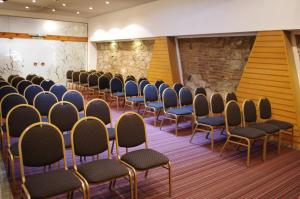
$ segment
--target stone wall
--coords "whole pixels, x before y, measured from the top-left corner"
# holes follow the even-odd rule
[[[296,35],[295,37],[296,37],[297,46],[299,57],[300,60],[300,35]]]
[[[154,44],[154,40],[138,40],[134,41],[128,41],[105,43],[101,43],[97,44],[97,69],[106,72],[119,73],[125,76],[129,75],[133,75],[137,78],[142,77],[147,77],[147,73],[151,59],[152,55],[152,51]]]
[[[200,86],[205,87],[209,94],[214,91],[223,93],[228,92],[235,91],[239,83],[245,65],[249,56],[255,37],[253,36],[240,36],[238,37],[225,37],[203,38],[197,38],[179,39],[179,46],[183,72],[184,84],[193,89]]]

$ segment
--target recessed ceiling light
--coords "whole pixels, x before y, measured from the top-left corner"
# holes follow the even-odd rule
[[[56,12],[56,9],[52,9],[52,12]]]
[[[89,10],[93,10],[93,7],[89,7]]]
[[[61,5],[64,7],[67,5],[64,3]]]
[[[110,1],[105,1],[105,2],[107,5],[110,4]]]
[[[32,0],[32,3],[36,3],[36,0]]]
[[[0,0],[0,3],[4,3],[4,0]]]
[[[29,6],[25,6],[26,9],[29,9]]]
[[[80,14],[79,10],[78,12],[77,10],[76,14]]]

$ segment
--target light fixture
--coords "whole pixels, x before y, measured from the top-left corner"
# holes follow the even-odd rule
[[[66,3],[62,3],[62,6],[65,7],[66,7]]]
[[[55,10],[53,7],[52,12],[56,12],[56,8]]]
[[[0,3],[3,3],[7,1],[8,0],[0,0]]]
[[[32,3],[36,3],[36,0],[32,0]]]
[[[79,10],[78,12],[77,10],[76,14],[80,14]]]
[[[93,10],[93,6],[92,8],[90,5],[89,10]]]
[[[29,9],[29,6],[25,6],[25,9]]]
[[[110,1],[105,1],[105,2],[107,5],[110,4]]]

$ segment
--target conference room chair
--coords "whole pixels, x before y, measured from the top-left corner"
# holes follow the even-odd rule
[[[91,100],[87,103],[85,111],[85,114],[88,118],[88,116],[95,117],[101,120],[105,125],[109,125],[108,129],[107,127],[109,138],[109,140],[112,141],[111,152],[112,154],[113,152],[113,151],[115,140],[115,129],[112,125],[112,121],[111,110],[108,104],[105,100],[99,99],[95,99]]]
[[[263,148],[262,152],[263,152],[262,158],[264,162],[266,158],[266,151],[267,137],[265,132],[261,130],[255,128],[247,127],[243,127],[242,121],[242,117],[241,113],[240,108],[237,102],[233,101],[229,101],[231,102],[228,102],[225,108],[225,122],[227,135],[227,139],[222,148],[221,151],[220,155],[222,156],[224,150],[229,143],[236,144],[236,145],[246,147],[247,151],[247,159],[246,164],[248,168],[250,165],[250,156],[252,143],[257,140],[263,140]]]
[[[33,105],[33,103],[35,96],[39,93],[44,91],[42,87],[38,85],[33,84],[29,86],[24,90],[24,95],[28,102],[28,104]]]
[[[61,131],[57,127],[49,123],[39,122],[41,123],[36,123],[28,127],[22,134],[19,142],[20,164],[21,175],[22,183],[21,187],[23,197],[28,198],[47,198],[60,195],[68,192],[68,198],[71,198],[73,192],[77,190],[83,192],[83,198],[87,198],[86,193],[86,188],[84,182],[76,175],[72,171],[68,170],[64,142]],[[45,167],[54,164],[59,164],[63,160],[63,169],[52,169],[49,171],[29,175],[25,175],[24,167],[29,168]]]
[[[140,85],[140,84],[143,80],[147,80],[149,82],[147,78],[143,77],[140,77],[138,80],[138,85]]]
[[[119,160],[111,159],[109,140],[109,136],[105,124],[99,119],[95,117],[86,117],[79,120],[74,126],[71,132],[72,148],[73,167],[76,174],[82,178],[86,184],[88,198],[90,198],[90,186],[106,182],[110,182],[110,189],[114,181],[121,178],[129,179],[130,183],[131,199],[135,198],[134,197],[133,182],[133,176],[131,171],[123,164]],[[93,157],[93,160],[85,163],[78,164],[75,157]],[[99,159],[100,154],[104,154],[107,150],[107,158]],[[94,158],[96,155],[97,159],[95,161]]]
[[[211,150],[214,151],[214,137],[215,129],[220,129],[220,128],[224,129],[224,118],[221,116],[210,116],[209,105],[208,101],[205,95],[203,94],[197,94],[194,99],[193,104],[194,113],[195,125],[190,141],[191,143],[196,132],[200,131],[206,133],[208,132],[209,136],[210,134],[211,144]]]
[[[160,129],[162,129],[163,123],[165,119],[169,120],[174,121],[176,125],[175,130],[175,134],[177,137],[178,133],[178,123],[179,123],[181,118],[184,117],[191,117],[191,123],[193,123],[192,119],[193,121],[192,111],[182,108],[178,106],[178,98],[176,93],[174,89],[168,88],[164,90],[162,97],[163,107],[164,115],[163,119],[161,123]]]
[[[165,83],[163,83],[159,86],[158,90],[159,94],[159,100],[162,101],[163,101],[162,98],[164,90],[165,90],[170,87],[169,86],[169,85]]]
[[[291,145],[293,148],[294,142],[294,125],[291,123],[286,121],[275,119],[272,118],[272,112],[271,103],[268,98],[261,98],[258,103],[259,107],[260,118],[265,122],[276,126],[279,127],[284,134],[288,134],[291,138]]]
[[[101,71],[96,71],[95,74],[99,77],[105,73]]]
[[[17,88],[18,83],[23,80],[25,80],[23,77],[17,76],[15,77],[11,80],[11,85],[16,88]]]
[[[119,77],[115,77],[110,80],[110,103],[114,102],[115,101],[117,105],[117,110],[118,112],[120,101],[122,100],[123,102],[125,95],[123,91],[123,84]]]
[[[265,132],[267,136],[267,142],[269,139],[269,137],[272,137],[277,139],[278,144],[277,151],[278,149],[278,154],[280,154],[281,144],[281,133],[280,128],[276,126],[269,123],[262,122],[258,122],[257,119],[257,112],[255,103],[251,100],[244,100],[242,107],[243,113],[243,118],[244,126],[247,126],[261,130]]]
[[[58,102],[58,100],[56,96],[52,93],[48,91],[43,91],[36,95],[33,102],[33,106],[36,107],[42,117],[42,121],[47,122],[48,122],[48,118],[49,112],[51,108],[54,104]]]
[[[36,85],[40,85],[41,83],[44,79],[44,78],[40,76],[36,76],[32,78],[31,82]]]
[[[203,95],[207,96],[207,93],[205,88],[203,87],[197,87],[194,91],[194,96],[195,96],[199,94],[203,94]]]
[[[224,111],[225,106],[224,105],[224,101],[222,95],[219,93],[212,93],[211,97],[210,98],[210,111],[211,109],[212,116],[219,116],[219,119],[223,121],[223,124],[225,124]],[[221,131],[221,133],[222,135],[225,129],[225,128]],[[207,133],[206,138],[208,138],[209,134],[208,135]]]
[[[108,75],[104,74],[105,75],[101,75],[98,79],[98,93],[100,98],[107,99],[107,95],[110,91],[110,77]]]
[[[18,91],[16,90],[17,89],[9,85],[4,85],[6,86],[2,86],[0,89],[0,101],[2,100],[5,95],[12,93],[18,93]]]
[[[69,87],[72,83],[72,76],[73,70],[67,70],[66,73],[66,86]]]
[[[146,85],[150,84],[151,83],[147,80],[143,80],[138,84],[139,88],[139,94],[140,96],[144,96],[144,89]]]
[[[237,98],[236,94],[233,92],[227,92],[225,95],[225,103],[227,103],[232,100],[237,102],[238,101]]]
[[[156,80],[154,84],[159,91],[159,89],[160,85],[164,83],[164,81],[162,80]]]
[[[14,78],[20,75],[9,75],[7,79],[7,82],[11,84],[13,79]]]
[[[79,89],[83,91],[86,91],[88,87],[88,79],[89,73],[87,72],[81,72],[79,76]]]
[[[154,124],[156,127],[156,121],[157,121],[161,111],[163,108],[163,103],[159,100],[158,91],[155,85],[153,85],[149,84],[145,86],[144,91],[144,105],[145,107],[143,115],[144,117],[146,114],[147,113],[152,113],[154,116],[155,117]]]
[[[57,97],[58,101],[61,101],[62,100],[62,96],[63,96],[66,91],[67,93],[67,89],[66,86],[65,86],[61,84],[54,84],[50,89],[49,91],[55,95]]]
[[[179,97],[179,92],[180,90],[183,86],[183,84],[176,82],[178,83],[175,83],[173,84],[173,88],[176,92]]]
[[[75,89],[78,88],[79,82],[80,71],[74,71],[72,74],[72,80],[71,89]]]
[[[113,76],[111,72],[107,72],[103,74],[106,75],[110,78],[108,79],[111,79],[113,78]]]
[[[36,76],[38,75],[35,74],[29,74],[26,76],[26,80],[30,81]]]
[[[84,112],[85,104],[83,95],[79,91],[75,90],[69,90],[63,95],[62,100],[63,101],[67,101],[73,104],[77,109],[77,110],[79,113],[80,118],[84,117]]]
[[[135,198],[138,198],[137,187],[138,183],[137,172],[145,172],[145,177],[148,177],[149,170],[157,168],[162,167],[168,170],[169,174],[169,196],[171,197],[172,188],[171,175],[171,163],[168,157],[157,151],[149,148],[148,140],[146,130],[145,124],[143,118],[138,114],[134,112],[128,112],[121,115],[118,120],[116,124],[116,142],[117,158],[127,165],[133,172],[134,176],[135,184]],[[122,155],[120,152],[121,147],[126,149],[126,153]],[[132,148],[136,147],[140,147],[144,144],[145,148],[133,149]],[[129,149],[132,149],[130,152]]]
[[[88,97],[93,96],[95,95],[95,91],[99,90],[98,89],[98,78],[99,78],[97,74],[95,73],[91,73],[93,74],[89,74],[88,79]]]
[[[182,87],[179,92],[179,101],[180,107],[184,108],[192,112],[193,112],[193,96],[192,92],[189,88],[185,87]]]
[[[6,135],[7,139],[7,143],[8,161],[7,162],[8,174],[12,177],[13,183],[14,188],[16,184],[15,169],[15,159],[19,159],[18,140],[13,142],[11,140],[12,137],[14,140],[19,138],[24,130],[32,124],[39,122],[41,122],[41,117],[37,109],[34,107],[30,105],[26,104],[20,104],[18,105],[13,107],[8,113],[6,119],[6,124],[7,133]]]
[[[7,85],[10,86],[10,84],[8,82],[4,81],[0,81],[0,88]]]
[[[122,84],[124,84],[124,78],[122,74],[116,74],[113,76],[121,80]]]
[[[40,85],[44,90],[45,91],[49,91],[50,89],[55,83],[53,80],[43,80]]]
[[[144,98],[140,96],[139,95],[139,91],[138,86],[136,82],[129,80],[131,81],[126,82],[124,87],[125,97],[124,112],[125,112],[127,107],[131,107],[133,110],[137,104],[138,107],[138,113],[139,111],[141,106],[144,102]]]
[[[32,82],[28,80],[23,80],[19,82],[16,88],[17,88],[18,92],[22,95],[23,95],[25,90],[28,86],[32,85]]]
[[[126,77],[125,82],[125,83],[129,81],[134,81],[135,83],[136,79],[134,76],[130,75]]]

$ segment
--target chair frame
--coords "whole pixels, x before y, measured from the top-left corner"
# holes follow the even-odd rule
[[[127,106],[131,107],[133,111],[135,107],[135,105],[138,105],[138,114],[141,107],[142,104],[144,104],[144,102],[139,102],[141,103],[137,102],[129,101],[128,99],[132,97],[142,98],[142,96],[140,96],[139,92],[139,88],[136,82],[131,80],[129,81],[127,81],[124,86],[124,97],[125,95],[124,100],[125,98],[124,107],[124,113],[126,110]],[[126,89],[125,89],[127,84],[129,83],[131,82],[135,83],[135,84],[137,87],[137,96],[127,96]]]
[[[145,171],[145,178],[148,176],[149,170],[138,170],[134,168],[134,167],[123,161],[122,162],[119,149],[118,134],[118,125],[121,119],[127,115],[129,114],[133,114],[137,116],[143,121],[145,138],[145,149],[148,149],[148,140],[145,123],[143,117],[138,114],[134,112],[126,112],[128,113],[123,113],[118,119],[116,123],[116,143],[117,159],[120,161],[133,171],[133,175],[135,184],[135,189],[134,187],[135,193],[135,198],[137,199],[138,197],[138,182],[137,173]],[[168,170],[169,172],[169,197],[171,197],[172,193],[172,182],[171,178],[172,174],[172,168],[171,161],[169,161],[166,165],[162,165],[149,169],[151,170],[157,168],[162,167]],[[126,153],[128,153],[128,148],[126,148]]]
[[[116,109],[118,112],[119,108],[121,99],[123,102],[124,100],[124,105],[125,103],[125,92],[124,95],[124,96],[120,97],[118,96],[114,96],[112,92],[111,91],[112,87],[111,89],[111,81],[115,78],[120,80],[122,84],[122,92],[124,92],[124,83],[120,79],[119,77],[112,77],[114,78],[110,79],[110,85],[109,83],[110,87],[110,104],[115,101],[116,101],[117,107]]]
[[[49,91],[43,91],[39,93],[34,97],[33,104],[33,106],[36,107],[36,100],[39,95],[44,94],[49,94],[54,96],[56,100],[56,103],[55,103],[51,106],[55,105],[58,101],[57,97],[56,96],[56,95]],[[49,109],[49,113],[48,112],[47,116],[43,116],[41,117],[46,117],[47,119],[48,116],[52,107]]]
[[[157,94],[157,102],[160,102],[159,99],[158,91],[155,85],[153,85],[149,84],[145,86],[143,90],[144,104],[145,109],[144,107],[143,117],[145,117],[146,113],[152,113],[155,118],[154,122],[154,126],[156,126],[156,123],[160,114],[160,112],[163,110],[161,109],[156,109],[153,107],[149,107],[147,104],[147,102],[145,96],[145,90],[148,85],[153,86],[156,88]]]
[[[250,154],[252,142],[256,140],[261,140],[263,137],[263,153],[262,158],[264,162],[266,159],[266,153],[267,137],[266,135],[262,137],[256,139],[252,139],[244,137],[237,135],[232,134],[230,128],[232,126],[229,126],[227,118],[227,110],[230,103],[235,103],[238,107],[238,103],[235,101],[232,100],[228,102],[225,108],[225,123],[227,135],[227,139],[222,148],[220,154],[221,157],[223,153],[227,144],[229,143],[236,144],[239,146],[243,146],[247,148],[247,157],[246,166],[249,167],[250,165]],[[241,119],[241,121],[239,125],[236,125],[243,128],[243,122],[242,118]],[[241,118],[242,116],[242,114],[240,112],[240,116]],[[242,142],[243,141],[247,142],[246,143],[246,144]],[[236,140],[231,140],[233,139],[238,139]]]
[[[85,112],[85,99],[83,95],[80,91],[76,90],[66,90],[68,91],[64,93],[62,97],[62,101],[66,102],[64,99],[65,95],[72,92],[76,92],[76,93],[80,94],[83,100],[83,110],[79,112],[79,111],[75,105],[73,104],[76,108],[78,112],[78,113],[83,112]]]
[[[57,98],[56,94],[51,91],[53,87],[54,88],[56,86],[64,86],[66,89],[66,93],[68,91],[68,87],[62,84],[56,83],[50,87],[49,92],[50,92],[56,96]],[[62,98],[62,96],[60,97]],[[62,100],[63,99],[61,99],[61,100]],[[59,101],[59,100],[58,99],[58,101]]]
[[[209,106],[210,112],[212,116],[224,116],[224,113],[226,104],[224,103],[224,99],[221,94],[217,92],[213,92],[210,97]],[[224,108],[222,113],[214,113],[213,110],[213,106],[212,99],[215,94],[216,96],[216,94],[220,95],[222,98]],[[224,134],[224,131],[226,128],[224,125],[221,132],[221,135],[224,135],[223,132]],[[209,135],[209,134],[207,134],[206,137],[207,140]]]
[[[227,101],[227,98],[229,94],[234,93],[236,95],[236,93],[234,92],[226,92],[226,93],[223,100],[225,103],[226,105]],[[228,103],[230,101],[229,99]],[[237,97],[238,96],[236,96],[236,97]]]
[[[107,91],[105,91],[105,89],[103,90],[101,90],[99,86],[100,86],[99,84],[99,80],[102,76],[108,79],[109,86],[110,88],[110,78],[107,76],[109,75],[103,74],[102,75],[98,77],[98,94],[101,99],[101,97],[106,100],[107,98],[106,94],[109,94],[110,93],[110,89],[109,87]]]

